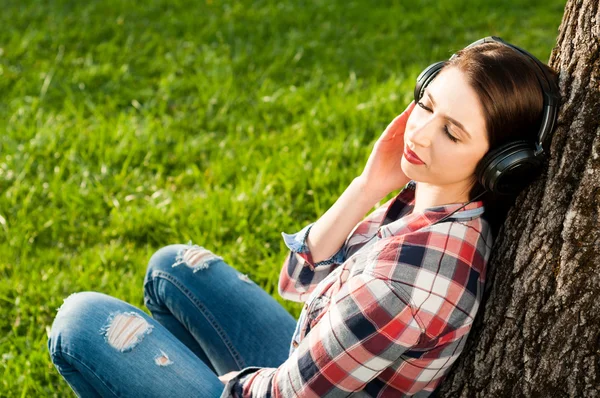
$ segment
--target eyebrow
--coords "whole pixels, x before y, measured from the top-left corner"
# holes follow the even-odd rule
[[[446,119],[448,119],[450,121],[458,127],[467,134],[467,136],[471,139],[472,137],[461,123],[447,115],[444,115]],[[431,101],[434,106],[436,106],[436,104],[433,97],[432,96],[428,91],[429,90],[425,90],[425,94],[427,94]]]

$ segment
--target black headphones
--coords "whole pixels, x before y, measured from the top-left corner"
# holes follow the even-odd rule
[[[501,43],[519,52],[534,65],[534,69],[543,94],[543,113],[541,125],[537,137],[537,141],[533,143],[525,140],[511,141],[487,153],[476,166],[476,176],[481,185],[488,191],[501,195],[508,195],[517,193],[532,181],[538,174],[541,168],[545,154],[543,146],[544,138],[553,131],[557,116],[560,96],[558,88],[547,74],[540,61],[530,53],[495,36],[489,36],[474,42],[465,48],[469,48],[484,43],[496,42]],[[418,75],[414,93],[415,102],[419,101],[423,95],[425,89],[433,80],[447,61],[440,61],[429,66]],[[451,56],[450,60],[456,57],[456,53]]]

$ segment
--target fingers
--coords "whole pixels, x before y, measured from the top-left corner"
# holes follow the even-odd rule
[[[415,106],[414,99],[401,114],[395,118],[391,125],[392,129],[392,138],[398,133],[403,134],[406,127],[407,121]]]
[[[415,104],[414,99],[407,107],[397,118],[400,125],[399,127],[403,129],[405,128],[407,121],[415,106]]]
[[[401,114],[395,117],[391,123],[387,127],[384,131],[379,140],[385,142],[394,139],[398,139],[397,135],[402,137],[409,117],[411,113],[415,106],[414,99]]]

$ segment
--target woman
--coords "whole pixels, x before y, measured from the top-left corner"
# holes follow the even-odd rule
[[[355,179],[336,202],[317,222],[292,235],[282,234],[290,251],[280,273],[278,293],[286,299],[306,303],[298,321],[257,285],[207,249],[194,245],[171,245],[157,251],[150,260],[144,283],[144,302],[154,317],[124,302],[101,293],[89,292],[70,295],[58,312],[47,343],[54,365],[79,396],[316,397],[397,397],[407,395],[429,396],[438,386],[462,350],[481,301],[492,243],[507,210],[506,201],[485,190],[481,172],[486,155],[513,140],[534,140],[545,107],[535,64],[499,39],[466,47],[446,62],[432,79],[421,86],[413,103],[389,125],[378,140],[361,175]],[[389,193],[404,187],[400,193],[361,221],[365,214]],[[544,64],[545,71],[556,85],[556,74]]]

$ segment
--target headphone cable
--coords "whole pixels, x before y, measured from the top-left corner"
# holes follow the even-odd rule
[[[488,193],[487,189],[485,190],[474,198],[457,209],[440,220],[439,220],[433,224],[438,223],[443,221],[458,211],[479,198],[485,194],[487,191]]]

